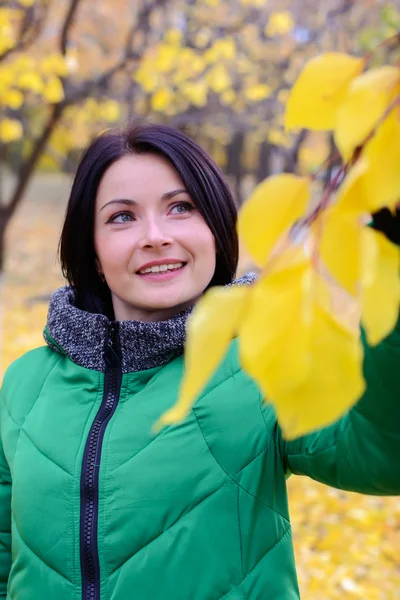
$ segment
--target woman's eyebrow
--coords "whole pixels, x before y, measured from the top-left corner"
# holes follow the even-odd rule
[[[100,212],[106,207],[112,204],[123,204],[127,206],[132,206],[137,205],[137,201],[131,199],[118,198],[120,199],[114,199],[110,201],[103,205],[99,212]],[[186,189],[182,188],[167,192],[161,196],[161,200],[169,200],[179,194],[188,193]]]
[[[181,189],[177,189],[166,193],[160,198],[163,200],[168,200],[179,194],[184,193],[188,193],[186,189],[182,188]]]
[[[123,204],[128,206],[137,205],[137,202],[131,199],[126,199],[122,198],[120,199],[115,199],[108,202],[104,205],[102,207],[99,212],[100,212],[106,207],[112,204]]]

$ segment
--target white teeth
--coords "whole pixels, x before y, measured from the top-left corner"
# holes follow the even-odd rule
[[[155,273],[164,272],[168,270],[174,270],[180,268],[185,264],[183,263],[177,263],[175,264],[170,264],[158,265],[139,271],[140,274],[151,273]]]

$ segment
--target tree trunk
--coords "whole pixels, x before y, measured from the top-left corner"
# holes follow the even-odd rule
[[[296,173],[297,169],[300,150],[302,145],[306,139],[307,135],[307,129],[302,129],[297,137],[296,141],[293,147],[287,154],[285,159],[284,170],[285,173]]]
[[[0,209],[0,274],[3,272],[5,259],[5,232],[10,221],[22,199],[33,174],[38,161],[55,127],[61,118],[64,108],[63,104],[58,104],[53,106],[50,114],[41,134],[36,140],[30,153],[19,169],[14,190],[8,203],[3,205]]]
[[[0,279],[3,272],[5,263],[5,236],[8,220],[5,215],[5,211],[0,209]]]
[[[271,171],[271,167],[270,163],[272,151],[271,146],[268,141],[263,141],[260,146],[259,155],[259,159],[257,168],[256,173],[256,179],[257,183],[259,183],[269,176]]]
[[[233,176],[234,180],[234,195],[239,208],[241,205],[243,200],[241,186],[243,174],[242,163],[242,153],[244,142],[244,136],[243,132],[236,132],[234,135],[232,140],[228,147],[228,163],[227,170],[228,174]]]

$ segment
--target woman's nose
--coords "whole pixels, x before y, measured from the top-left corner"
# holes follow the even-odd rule
[[[151,247],[156,247],[167,246],[171,244],[172,240],[171,235],[167,231],[166,227],[156,219],[148,219],[143,225],[142,235],[141,238],[140,245],[142,248]]]

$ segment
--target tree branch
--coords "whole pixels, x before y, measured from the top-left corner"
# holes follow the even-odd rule
[[[40,4],[25,8],[25,13],[21,23],[17,42],[14,46],[4,51],[0,55],[0,62],[6,59],[10,54],[24,50],[34,43],[39,36],[43,28],[48,9],[48,0],[43,0]]]
[[[60,39],[60,50],[61,54],[65,56],[67,48],[69,31],[72,25],[76,15],[79,4],[80,4],[81,0],[71,0],[63,25],[61,32]]]
[[[147,37],[150,30],[150,18],[154,9],[167,4],[169,0],[153,0],[142,7],[135,22],[130,29],[128,33],[122,57],[115,65],[95,79],[91,78],[82,83],[80,87],[67,96],[63,102],[64,106],[70,106],[77,103],[85,98],[89,95],[96,89],[103,87],[114,75],[121,71],[132,61],[138,60],[142,57],[144,48],[146,45]],[[137,51],[133,50],[134,37],[137,32],[144,32],[145,36],[141,49]]]

